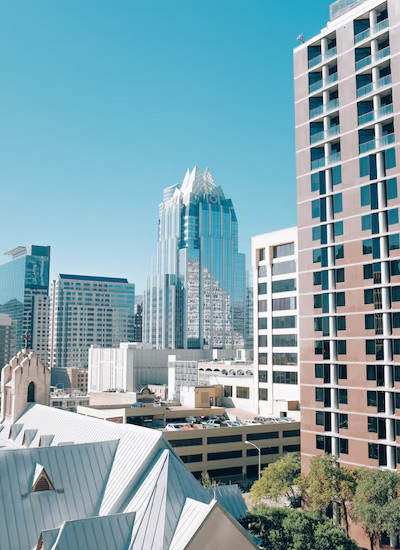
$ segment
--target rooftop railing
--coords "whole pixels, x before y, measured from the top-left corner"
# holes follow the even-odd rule
[[[330,18],[331,20],[335,18],[340,16],[343,13],[363,2],[365,0],[337,0],[337,1],[330,5]]]

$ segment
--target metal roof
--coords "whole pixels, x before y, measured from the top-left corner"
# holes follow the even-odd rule
[[[134,513],[118,514],[108,516],[96,517],[79,520],[64,522],[59,529],[46,531],[42,533],[43,550],[69,550],[81,548],[97,550],[128,550],[135,517]]]
[[[53,528],[68,519],[83,518],[97,515],[102,498],[105,484],[108,477],[118,443],[118,440],[84,445],[22,449],[7,451],[0,450],[0,550],[27,550],[37,543],[41,530]],[[54,486],[54,490],[35,492],[31,492],[33,481],[37,472],[37,464],[42,465]]]
[[[236,485],[227,485],[223,486],[211,487],[206,489],[210,496],[218,501],[219,504],[223,507],[236,519],[243,517],[246,513],[248,509],[238,486]]]

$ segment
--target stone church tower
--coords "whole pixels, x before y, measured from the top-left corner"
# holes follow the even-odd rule
[[[30,403],[37,403],[45,405],[49,405],[49,395],[51,375],[49,368],[43,365],[38,356],[26,347],[11,359],[10,363],[2,369],[1,378],[2,404],[1,402],[1,422],[7,420],[14,424]]]

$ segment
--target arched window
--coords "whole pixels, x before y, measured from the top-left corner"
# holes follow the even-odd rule
[[[28,386],[27,395],[27,402],[30,403],[35,402],[35,384],[32,382],[30,382]]]

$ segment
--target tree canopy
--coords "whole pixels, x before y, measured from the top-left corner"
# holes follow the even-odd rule
[[[253,535],[262,539],[264,547],[270,550],[333,550],[358,550],[357,545],[347,537],[343,529],[329,519],[314,512],[284,508],[270,508],[264,505],[259,505],[239,521]]]
[[[255,482],[250,491],[253,502],[258,503],[264,498],[268,498],[277,501],[280,497],[285,496],[291,503],[300,497],[300,492],[295,488],[299,481],[300,471],[301,467],[299,454],[295,453],[288,453],[279,460],[270,464],[262,473],[261,479]]]

